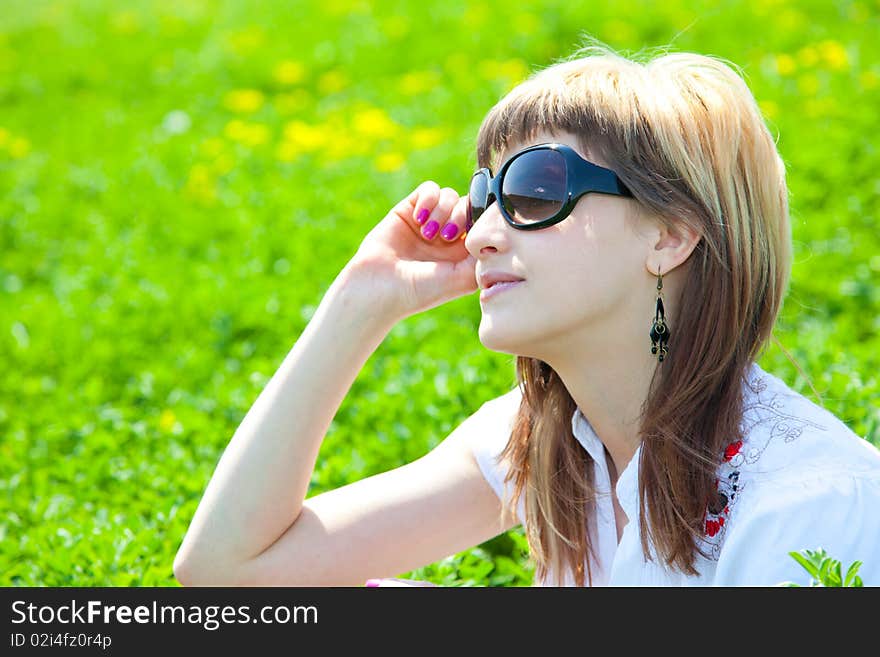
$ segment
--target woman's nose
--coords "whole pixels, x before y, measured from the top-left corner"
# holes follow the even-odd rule
[[[470,254],[476,257],[488,247],[498,249],[507,238],[507,223],[501,213],[497,203],[493,201],[474,222],[467,234],[465,240],[465,246]]]

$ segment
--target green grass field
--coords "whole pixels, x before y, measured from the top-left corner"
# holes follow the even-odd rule
[[[4,369],[0,399],[0,585],[173,585],[172,560],[223,448],[256,397],[298,337],[327,288],[366,234],[391,206],[426,178],[463,192],[475,164],[475,134],[488,108],[529,72],[570,54],[587,33],[626,53],[664,46],[726,57],[742,67],[788,164],[795,254],[792,284],[776,334],[823,394],[824,404],[859,434],[880,445],[880,304],[878,251],[880,68],[880,2],[868,2],[524,2],[360,2],[70,1],[6,0],[0,23],[0,348]],[[474,294],[399,323],[368,362],[336,416],[320,451],[309,496],[412,461],[431,449],[484,401],[508,391],[515,381],[513,356],[486,350],[478,340],[479,304]],[[402,576],[449,585],[529,586],[533,575],[521,529]],[[807,383],[776,346],[759,363],[814,400]]]

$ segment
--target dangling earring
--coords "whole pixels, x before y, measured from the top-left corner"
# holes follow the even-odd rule
[[[650,333],[652,343],[651,354],[658,354],[658,361],[662,362],[668,353],[667,344],[669,337],[669,331],[668,326],[665,321],[664,309],[662,299],[662,277],[658,266],[658,278],[657,287],[658,295],[656,305],[656,312]]]

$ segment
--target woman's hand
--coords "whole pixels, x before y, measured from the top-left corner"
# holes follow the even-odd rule
[[[425,181],[396,205],[365,237],[355,255],[346,266],[349,275],[358,279],[362,290],[378,303],[385,304],[397,321],[478,290],[475,272],[476,261],[465,248],[463,236],[468,228],[466,213],[467,198],[448,187],[440,188],[434,181]]]

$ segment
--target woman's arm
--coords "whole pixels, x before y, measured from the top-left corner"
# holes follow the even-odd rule
[[[308,325],[234,433],[203,496],[174,561],[174,574],[182,583],[208,581],[257,556],[276,541],[299,516],[322,441],[339,406],[361,368],[396,322],[379,299],[366,297],[355,272],[346,267],[333,282]]]
[[[468,199],[427,180],[401,201],[367,234],[354,257],[332,284],[307,327],[236,430],[213,475],[175,559],[174,574],[184,584],[286,584],[307,585],[360,584],[368,577],[390,576],[464,549],[504,531],[499,521],[500,502],[478,467],[470,446],[487,425],[497,426],[490,408],[469,419],[427,455],[410,464],[304,500],[322,439],[359,370],[398,320],[476,291],[475,262],[461,239],[441,240],[432,233],[422,233],[416,216],[464,227]]]
[[[433,451],[410,463],[304,500],[321,442],[331,420],[361,367],[390,327],[374,297],[365,299],[358,284],[346,271],[331,287],[305,331],[246,416],[220,460],[175,559],[174,575],[183,585],[231,585],[358,586],[370,578],[395,576],[481,543],[513,527],[517,519],[501,520],[501,501],[483,474],[473,452],[478,444],[500,445],[510,437],[510,409],[487,403],[462,422]]]

